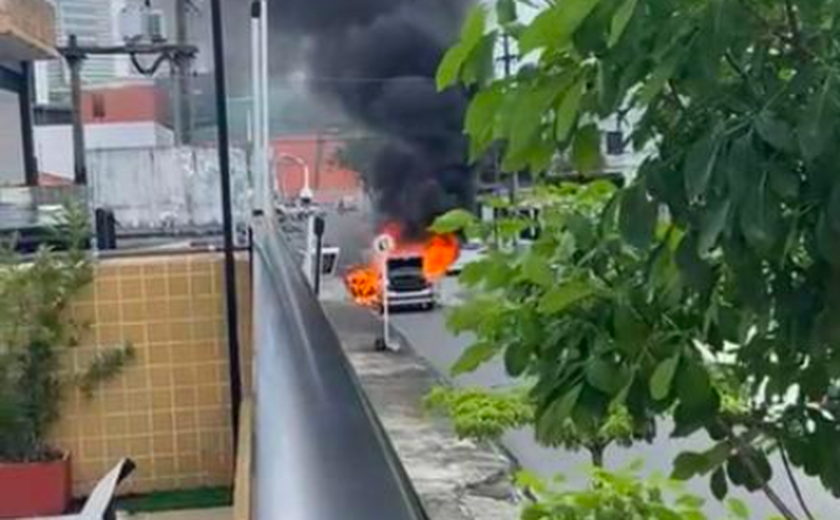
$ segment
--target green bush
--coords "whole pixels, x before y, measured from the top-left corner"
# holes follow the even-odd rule
[[[45,442],[50,429],[60,417],[62,395],[67,385],[79,385],[88,396],[98,384],[115,375],[135,354],[130,344],[100,352],[88,368],[76,372],[62,363],[64,353],[75,344],[80,328],[86,326],[69,320],[66,312],[72,297],[92,281],[92,266],[85,247],[89,237],[86,214],[82,208],[68,205],[64,215],[64,222],[55,230],[64,246],[59,250],[43,247],[30,258],[23,258],[8,246],[3,250],[0,266],[0,461],[27,462],[50,460],[62,455]]]

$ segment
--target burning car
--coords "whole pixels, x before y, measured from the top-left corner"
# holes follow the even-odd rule
[[[434,308],[436,299],[434,286],[424,274],[423,263],[423,257],[419,255],[398,255],[389,257],[386,261],[387,284],[385,286],[387,291],[387,303],[390,310],[396,310],[418,308],[425,310],[430,310]]]
[[[459,243],[455,235],[432,235],[421,241],[400,240],[399,232],[392,231],[388,234],[394,239],[395,247],[390,252],[377,254],[367,266],[361,266],[350,269],[345,276],[345,285],[352,299],[358,304],[382,310],[385,304],[386,289],[389,310],[411,308],[429,310],[435,307],[436,301],[435,282],[446,274],[451,265],[457,260],[459,253]]]

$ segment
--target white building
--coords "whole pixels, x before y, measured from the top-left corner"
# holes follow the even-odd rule
[[[112,45],[117,43],[115,15],[124,0],[50,0],[55,9],[58,40],[58,45],[66,45],[70,35],[76,35],[81,45]],[[38,102],[51,101],[66,101],[69,94],[69,70],[63,60],[57,60],[47,64],[41,65],[41,69],[36,74],[41,81],[46,80],[48,87],[39,89]],[[126,58],[115,56],[92,56],[85,60],[82,75],[85,85],[95,85],[111,81],[127,69]]]

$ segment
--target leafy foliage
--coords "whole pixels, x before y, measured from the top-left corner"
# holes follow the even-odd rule
[[[61,398],[67,379],[62,354],[72,346],[77,329],[81,326],[68,319],[65,312],[72,297],[92,280],[92,267],[85,253],[85,245],[89,237],[86,215],[83,208],[68,205],[63,224],[56,231],[56,236],[61,238],[65,250],[59,251],[43,248],[30,259],[17,258],[10,250],[5,251],[0,269],[0,461],[37,461],[59,456],[44,442],[50,428],[59,419]],[[89,369],[78,377],[81,387],[88,394],[100,383],[114,376],[133,355],[132,347],[126,346],[99,354]]]
[[[457,435],[462,438],[469,438],[481,441],[496,440],[507,431],[525,426],[533,422],[533,407],[527,398],[527,392],[520,391],[504,392],[494,392],[478,388],[462,389],[453,389],[446,387],[435,387],[426,399],[426,406],[433,410],[439,411],[451,418]]]
[[[538,377],[538,422],[550,409],[583,421],[602,415],[612,400],[624,401],[636,421],[672,409],[678,436],[705,428],[714,439],[734,442],[732,454],[712,470],[714,488],[722,490],[722,467],[731,483],[766,489],[767,450],[783,446],[794,466],[819,479],[835,496],[840,496],[840,466],[834,454],[840,449],[840,417],[831,395],[840,381],[840,329],[837,324],[840,253],[840,182],[834,173],[840,149],[831,146],[840,127],[840,83],[837,70],[840,12],[834,2],[739,0],[571,0],[546,4],[532,22],[510,21],[485,32],[511,36],[526,63],[514,76],[480,82],[466,127],[476,157],[500,141],[505,144],[505,169],[543,171],[550,156],[568,153],[581,174],[590,171],[600,150],[592,125],[608,117],[636,119],[630,141],[648,156],[630,187],[618,193],[605,210],[595,245],[580,240],[581,232],[548,219],[545,228],[554,241],[542,248],[559,284],[589,285],[592,295],[561,305],[535,310],[546,342],[531,348],[527,371]],[[722,419],[720,393],[709,377],[708,362],[726,360],[739,385],[747,386],[749,413]],[[586,375],[589,364],[607,362],[612,379],[625,382],[621,389],[600,388]],[[521,286],[518,280],[503,292],[516,303],[512,315],[540,289]],[[560,247],[556,230],[573,235],[574,248]],[[460,81],[474,83],[465,73],[474,55],[463,58]],[[440,86],[454,85],[460,77],[449,72]],[[537,117],[519,117],[528,106]],[[782,507],[785,518],[796,517]]]
[[[591,472],[592,486],[584,490],[556,489],[534,475],[523,473],[518,478],[519,484],[534,498],[523,511],[521,518],[525,520],[593,520],[610,519],[633,520],[704,520],[708,517],[703,512],[704,500],[684,491],[681,483],[655,475],[645,480],[636,475],[642,464],[637,463],[614,473],[601,468],[593,468]],[[736,499],[729,499],[727,520],[745,520],[750,516],[744,504]]]

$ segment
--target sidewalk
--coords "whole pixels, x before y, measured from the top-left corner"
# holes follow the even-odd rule
[[[422,400],[438,380],[433,370],[401,342],[404,347],[399,353],[373,352],[374,341],[381,333],[381,324],[371,312],[347,302],[341,291],[330,283],[325,285],[324,307],[340,338],[371,402],[390,437],[432,520],[512,520],[518,518],[518,507],[513,503],[514,489],[510,482],[515,464],[495,447],[458,439],[445,419],[430,415],[423,407]]]

